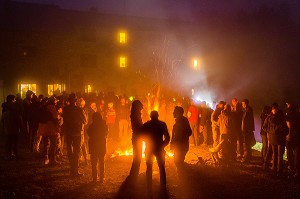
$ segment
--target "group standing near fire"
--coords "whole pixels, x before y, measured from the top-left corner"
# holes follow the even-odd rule
[[[106,96],[102,95],[78,96],[73,93],[68,96],[58,96],[46,97],[42,95],[36,96],[32,91],[28,91],[23,101],[20,96],[8,95],[5,103],[2,104],[2,123],[4,128],[6,156],[7,159],[17,159],[20,155],[18,151],[18,142],[22,139],[34,154],[42,154],[44,165],[54,165],[60,164],[60,160],[65,154],[64,146],[66,146],[67,155],[70,165],[70,175],[76,177],[83,176],[79,171],[80,161],[91,160],[93,182],[104,182],[106,145],[111,139],[115,144],[130,138],[133,150],[133,159],[129,177],[133,180],[137,180],[142,157],[143,140],[146,142],[146,157],[148,189],[151,193],[152,179],[152,171],[153,157],[156,157],[160,172],[161,187],[166,188],[165,155],[165,147],[170,143],[170,147],[174,152],[174,163],[179,171],[187,165],[184,161],[190,146],[206,148],[211,153],[214,163],[230,165],[238,160],[246,164],[252,161],[252,147],[257,143],[254,134],[255,127],[253,110],[248,99],[244,99],[239,102],[236,98],[232,99],[231,104],[221,101],[212,110],[204,100],[199,107],[194,99],[177,101],[164,99],[156,112],[151,104],[157,105],[157,102],[151,103],[147,97],[136,98],[132,103],[126,95],[118,97],[111,92]],[[299,162],[300,158],[299,148],[300,144],[300,116],[299,109],[295,104],[287,103],[286,110],[281,110],[276,102],[271,106],[265,106],[261,114],[262,162],[263,167],[266,171],[270,170],[277,176],[282,176],[285,170],[283,155],[287,151],[289,177],[298,178],[300,166]]]

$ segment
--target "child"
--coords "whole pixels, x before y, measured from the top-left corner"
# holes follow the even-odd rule
[[[95,112],[92,117],[92,124],[88,127],[87,132],[87,133],[89,137],[89,152],[91,155],[92,174],[93,182],[96,183],[98,174],[97,171],[97,163],[98,165],[99,171],[100,183],[103,183],[104,179],[104,157],[106,153],[106,138],[108,130],[105,120],[103,120],[100,113],[99,112]]]

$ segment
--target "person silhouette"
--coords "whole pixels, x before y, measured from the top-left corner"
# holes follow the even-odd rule
[[[158,112],[153,110],[150,114],[150,117],[152,119],[143,124],[142,128],[142,132],[145,134],[146,148],[145,152],[146,158],[146,167],[147,165],[146,172],[147,186],[147,190],[149,194],[152,194],[152,170],[154,158],[155,156],[157,161],[160,173],[160,185],[162,190],[166,190],[166,182],[165,159],[165,152],[164,148],[168,145],[170,141],[170,137],[166,123],[158,119]]]

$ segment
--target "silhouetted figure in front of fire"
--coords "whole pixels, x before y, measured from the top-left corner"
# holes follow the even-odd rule
[[[174,110],[173,115],[175,119],[175,123],[172,130],[172,134],[171,147],[174,151],[174,162],[178,170],[184,166],[184,161],[187,151],[188,153],[189,147],[189,138],[192,134],[192,131],[189,122],[187,118],[183,116],[184,110],[182,107],[176,106]]]
[[[142,157],[142,141],[143,143],[141,128],[143,124],[141,114],[141,112],[143,108],[143,104],[138,100],[134,100],[132,104],[130,117],[131,121],[132,135],[133,155],[133,160],[131,168],[129,177],[133,180],[136,180],[138,176]]]
[[[99,112],[95,112],[92,116],[92,122],[88,128],[87,133],[89,137],[89,152],[91,155],[92,174],[93,182],[96,183],[98,178],[97,165],[98,163],[100,183],[102,184],[104,179],[104,157],[106,153],[106,137],[108,132],[108,128],[106,124],[105,120],[103,120],[101,115]]]
[[[70,104],[63,108],[63,116],[64,120],[63,127],[65,133],[67,144],[67,152],[70,164],[70,172],[71,176],[79,177],[83,175],[78,172],[79,163],[79,159],[81,143],[81,136],[83,133],[83,128],[87,121],[86,115],[84,113],[83,109],[82,109],[76,105],[77,98],[75,94],[73,93],[69,95],[69,99],[68,100]]]
[[[157,161],[160,173],[160,182],[161,190],[164,191],[166,190],[166,183],[165,160],[165,152],[164,148],[168,145],[170,141],[170,137],[166,123],[162,121],[158,120],[158,112],[153,110],[150,114],[150,116],[151,120],[143,124],[142,129],[143,133],[145,133],[146,145],[146,152],[145,150],[146,158],[146,163],[147,167],[146,172],[147,184],[147,188],[148,194],[152,195],[152,170],[154,158],[155,156]]]

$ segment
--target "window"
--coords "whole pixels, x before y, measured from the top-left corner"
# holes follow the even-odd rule
[[[92,92],[92,88],[91,85],[86,85],[85,88],[85,93],[91,93]]]
[[[29,90],[34,91],[32,92],[36,93],[36,84],[18,84],[18,91],[21,95],[23,99],[26,95],[26,92]]]
[[[48,96],[51,96],[55,94],[56,95],[60,95],[64,90],[64,89],[62,84],[48,84]]]
[[[120,57],[120,67],[122,68],[126,67],[126,58],[124,57]]]
[[[126,33],[125,32],[121,32],[120,34],[120,38],[119,39],[121,44],[125,44],[126,42]]]

